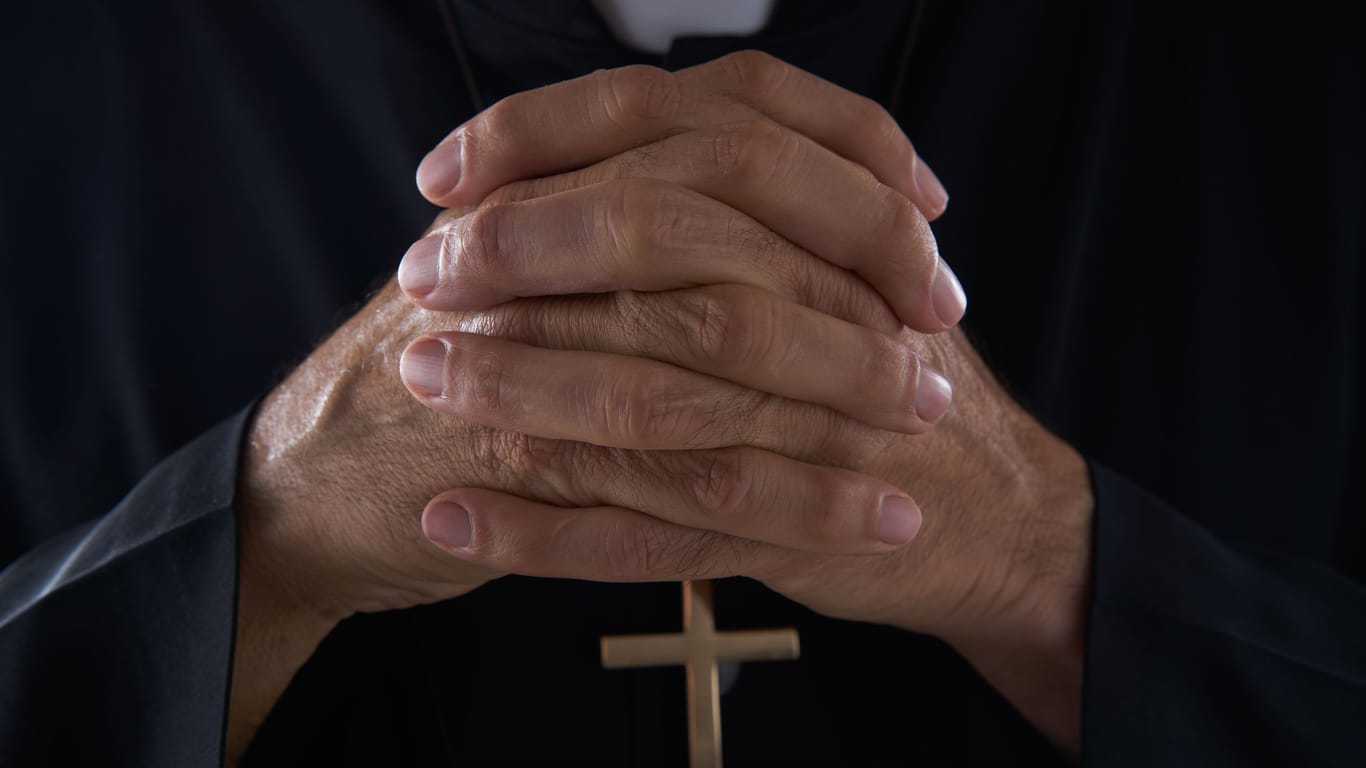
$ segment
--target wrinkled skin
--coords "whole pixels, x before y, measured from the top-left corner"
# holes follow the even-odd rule
[[[355,612],[397,608],[459,596],[502,573],[629,581],[749,575],[821,613],[936,634],[951,642],[1063,749],[1075,750],[1091,500],[1083,461],[1007,397],[954,325],[963,313],[961,290],[939,256],[922,210],[937,216],[946,200],[893,121],[872,104],[765,57],[741,54],[674,75],[639,67],[602,73],[504,100],[460,128],[425,160],[418,182],[432,201],[452,208],[406,256],[398,278],[309,357],[263,404],[253,426],[242,479],[242,590],[229,745],[238,754],[293,672],[337,621]]]

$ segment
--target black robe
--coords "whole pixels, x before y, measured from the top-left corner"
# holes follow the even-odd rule
[[[676,68],[753,46],[895,106],[895,114],[953,194],[935,233],[972,299],[966,328],[1015,397],[1091,461],[1097,506],[1083,720],[1086,765],[1361,765],[1366,756],[1366,575],[1363,273],[1363,59],[1347,12],[1289,4],[1084,3],[929,0],[900,90],[894,85],[908,5],[782,1],[769,28],[753,38],[682,38],[664,58],[634,53],[614,42],[587,2],[460,0],[454,10],[483,99],[639,60]],[[236,459],[250,406],[386,276],[435,211],[414,192],[413,171],[424,151],[475,110],[435,0],[19,2],[0,10],[0,565],[0,746],[0,765],[214,766],[220,758],[234,624]],[[453,602],[345,621],[300,673],[261,732],[248,761],[260,765],[684,765],[684,685],[680,670],[601,671],[598,635],[679,628],[676,585],[604,585],[507,577]],[[728,765],[1050,765],[1060,758],[960,657],[934,638],[820,617],[740,578],[717,585],[721,626],[798,626],[805,654],[798,663],[746,664],[722,704]]]

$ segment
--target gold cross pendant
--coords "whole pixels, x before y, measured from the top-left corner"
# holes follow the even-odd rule
[[[602,637],[601,656],[604,667],[611,669],[622,668],[685,665],[687,680],[691,767],[696,768],[721,768],[722,760],[718,661],[791,660],[800,656],[796,629],[715,632],[712,586],[709,581],[683,581],[682,585],[684,613],[682,634],[658,634]]]

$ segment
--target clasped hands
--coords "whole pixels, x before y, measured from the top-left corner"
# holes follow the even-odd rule
[[[1086,579],[1091,498],[1083,462],[1007,396],[957,329],[967,299],[937,249],[928,221],[942,212],[947,196],[889,115],[874,103],[761,54],[741,53],[673,74],[642,66],[608,71],[506,98],[453,132],[422,162],[417,179],[424,196],[449,210],[405,256],[396,279],[301,365],[263,404],[254,422],[244,472],[244,556],[295,602],[332,618],[456,597],[503,573],[618,582],[749,576],[823,614],[935,634],[950,641],[1060,744],[1073,740],[1051,709],[1034,712],[1010,665],[1079,643]]]

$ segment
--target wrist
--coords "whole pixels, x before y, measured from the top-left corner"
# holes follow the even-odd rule
[[[1001,630],[1026,640],[1036,647],[1081,649],[1084,640],[1086,607],[1090,584],[1091,536],[1094,502],[1087,465],[1077,452],[1051,435],[1046,436],[1053,445],[1031,453],[1039,459],[1032,469],[1024,473],[1029,480],[1020,518],[1024,521],[1010,572],[1013,582],[1013,599],[998,612]]]
[[[261,415],[266,409],[265,403],[255,418],[245,453],[236,504],[238,531],[238,583],[235,642],[225,747],[225,765],[236,765],[292,678],[346,613],[315,597],[309,588],[306,548],[292,542],[304,540],[297,515],[279,491],[283,486],[276,467],[265,460],[261,435]]]
[[[313,534],[308,498],[304,490],[307,482],[292,457],[303,435],[288,418],[286,382],[263,401],[253,418],[244,448],[237,495],[239,583],[239,603],[277,618],[296,615],[301,621],[310,616],[335,623],[349,615],[317,588],[323,566]]]
[[[1009,570],[1010,578],[1001,598],[975,628],[944,638],[1063,752],[1075,758],[1080,750],[1081,693],[1085,647],[1086,609],[1090,591],[1091,529],[1094,504],[1086,463],[1075,451],[1048,434],[1054,445],[1029,454],[1041,459],[1025,473],[1021,535]]]

